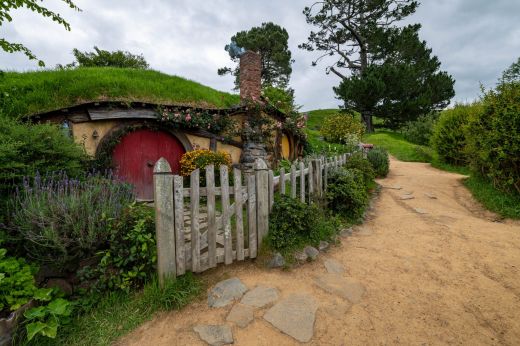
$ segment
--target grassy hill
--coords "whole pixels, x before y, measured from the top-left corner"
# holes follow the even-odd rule
[[[151,70],[144,70],[113,68],[80,68],[67,70],[52,70],[32,72],[6,72],[0,76],[0,113],[12,117],[18,117],[30,114],[39,113],[72,106],[81,103],[100,100],[134,101],[168,104],[184,104],[204,107],[219,108],[225,108],[239,103],[240,96],[218,91],[193,81]]]

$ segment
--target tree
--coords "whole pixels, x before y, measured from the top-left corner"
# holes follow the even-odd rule
[[[419,25],[413,25],[402,28],[397,26],[397,22],[414,13],[419,3],[413,0],[324,0],[315,3],[303,11],[308,23],[318,27],[318,31],[311,31],[307,42],[300,45],[300,48],[310,51],[320,51],[324,53],[314,61],[313,66],[326,57],[334,57],[334,61],[326,67],[327,74],[332,73],[341,78],[340,86],[335,90],[339,98],[345,100],[345,107],[360,112],[368,132],[373,132],[372,117],[377,111],[394,112],[376,114],[391,119],[393,123],[409,109],[423,110],[429,108],[442,107],[453,95],[453,80],[446,73],[437,71],[440,66],[436,57],[430,57],[431,52],[418,37]],[[421,106],[411,107],[413,102],[417,102]],[[436,85],[427,85],[435,80]],[[423,86],[417,91],[417,85]],[[415,113],[408,116],[417,117]],[[427,95],[433,92],[437,95]]]
[[[514,63],[507,69],[503,72],[502,77],[500,81],[503,85],[505,83],[520,82],[520,58],[518,58],[518,60]]]
[[[73,54],[77,61],[67,65],[67,67],[72,67],[76,66],[83,67],[113,67],[124,68],[147,69],[149,66],[143,55],[134,55],[127,51],[122,51],[120,50],[111,52],[99,49],[98,47],[94,46],[94,52],[82,52],[77,49],[73,49]]]
[[[270,86],[266,86],[262,91],[264,97],[266,97],[269,102],[279,110],[288,115],[299,110],[301,106],[295,104],[294,91],[292,88],[283,89],[281,88]]]
[[[270,22],[264,23],[259,27],[254,27],[247,31],[240,31],[231,37],[231,42],[246,50],[250,50],[258,52],[261,56],[262,68],[261,75],[263,87],[273,86],[285,89],[288,84],[292,70],[291,64],[295,61],[291,59],[291,52],[288,47],[288,40],[289,36],[286,30],[278,25]],[[217,74],[222,75],[231,74],[235,76],[235,88],[239,89],[239,67],[238,64],[235,68],[225,67],[219,69]],[[239,61],[239,57],[230,53],[231,60],[236,63]],[[229,51],[230,46],[228,44],[225,49]]]
[[[53,21],[63,26],[68,31],[70,31],[70,24],[58,14],[50,10],[39,4],[39,1],[35,0],[6,0],[0,2],[0,26],[2,26],[5,21],[11,22],[12,18],[10,14],[10,11],[24,7],[45,17],[49,17]],[[38,59],[26,46],[20,43],[15,43],[7,41],[5,38],[0,38],[0,48],[6,52],[9,53],[21,52],[31,60],[38,60],[38,65],[43,67],[45,65],[43,61]],[[82,11],[70,0],[61,0],[72,9],[79,11]]]
[[[347,109],[367,109],[385,119],[385,127],[398,128],[408,121],[416,120],[421,115],[427,114],[434,110],[444,109],[454,95],[453,87],[454,81],[446,72],[439,71],[440,63],[436,56],[431,56],[431,50],[427,47],[426,42],[419,39],[418,32],[421,25],[411,25],[403,28],[392,30],[387,39],[390,47],[396,51],[389,53],[381,63],[374,63],[367,68],[362,75],[353,75],[342,80],[339,87],[333,89],[339,97],[344,100]]]

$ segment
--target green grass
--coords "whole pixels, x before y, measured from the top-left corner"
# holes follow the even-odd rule
[[[166,280],[164,290],[159,287],[157,280],[154,280],[145,286],[143,290],[131,293],[113,292],[103,297],[91,311],[73,319],[72,323],[61,327],[58,331],[58,337],[54,339],[40,337],[33,340],[32,345],[109,345],[118,338],[128,333],[146,321],[151,319],[155,312],[182,308],[202,292],[202,283],[189,273],[174,280]]]
[[[11,117],[17,117],[69,107],[81,103],[102,100],[133,101],[166,104],[182,104],[206,107],[229,107],[239,103],[239,96],[215,90],[211,88],[183,78],[166,74],[151,70],[145,70],[114,68],[78,68],[67,70],[52,70],[32,72],[6,72],[0,76],[0,112]]]
[[[403,136],[397,133],[389,131],[378,131],[374,133],[365,135],[363,139],[364,141],[386,149],[389,153],[401,161],[416,162],[431,162],[433,158],[434,154],[431,148],[414,144],[405,140]]]
[[[464,184],[471,192],[474,197],[487,209],[498,214],[503,217],[514,219],[520,219],[520,195],[509,194],[496,189],[490,181],[479,176],[471,175],[469,178],[464,180]]]

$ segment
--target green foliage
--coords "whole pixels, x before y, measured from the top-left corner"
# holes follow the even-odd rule
[[[35,285],[34,275],[36,271],[36,267],[30,265],[22,258],[8,257],[6,256],[7,250],[3,248],[0,248],[0,312],[5,310],[10,311],[16,310],[31,300],[38,289]]]
[[[518,58],[518,60],[514,63],[507,69],[503,72],[500,82],[502,83],[500,84],[516,83],[520,82],[520,58]]]
[[[37,175],[31,180],[26,180],[14,197],[11,203],[11,214],[8,226],[12,235],[18,239],[20,244],[33,260],[40,264],[48,264],[63,270],[76,270],[79,260],[93,256],[96,252],[105,247],[112,231],[110,225],[114,220],[118,220],[125,207],[134,199],[130,186],[117,180],[112,175],[90,174],[81,180],[69,179],[65,173],[58,173],[43,177]]]
[[[368,159],[364,158],[363,154],[360,152],[355,152],[347,159],[347,163],[344,166],[344,168],[349,169],[356,169],[362,173],[364,185],[367,188],[372,188],[374,185],[374,180],[376,173],[371,163]]]
[[[520,219],[520,194],[513,192],[505,192],[496,188],[493,184],[487,177],[483,177],[473,173],[469,178],[464,180],[464,184],[471,192],[475,199],[481,203],[485,208],[500,215],[501,217],[515,219]]]
[[[415,144],[427,146],[430,144],[430,139],[433,133],[434,127],[439,116],[439,113],[435,112],[431,112],[427,114],[419,116],[417,120],[407,122],[402,128],[401,130],[405,139],[410,142]]]
[[[293,247],[310,233],[311,226],[313,225],[313,215],[309,211],[310,207],[298,200],[285,195],[276,198],[272,211],[269,218],[269,227],[268,240],[271,247],[276,250]]]
[[[298,199],[294,199],[286,195],[282,195],[276,197],[270,217],[269,232],[267,236],[267,240],[270,248],[274,250],[285,252],[290,252],[295,249],[310,244],[317,246],[321,240],[331,240],[338,231],[340,226],[339,219],[325,214],[316,204],[308,205],[302,202]]]
[[[61,70],[50,70],[34,72],[6,72],[0,78],[0,113],[10,117],[17,117],[69,107],[84,102],[103,100],[134,101],[164,104],[174,104],[179,103],[197,106],[214,107],[230,107],[239,103],[239,96],[221,92],[192,81],[150,70],[119,68],[99,68],[93,67]]]
[[[389,157],[388,152],[384,149],[379,147],[375,147],[369,151],[367,155],[368,160],[372,166],[377,177],[387,177],[389,170]]]
[[[292,71],[291,65],[293,61],[291,57],[291,52],[288,45],[289,36],[286,30],[278,25],[269,22],[263,24],[259,27],[254,27],[249,30],[238,32],[231,37],[231,41],[242,48],[260,53],[262,65],[261,75],[262,87],[272,86],[284,89],[287,87]],[[235,76],[235,86],[237,90],[239,86],[239,65],[234,68],[225,67],[218,70],[219,75],[231,74]],[[239,57],[230,55],[233,62],[238,63]],[[225,49],[229,51],[229,44]]]
[[[8,1],[2,1],[0,8],[0,26],[2,26],[5,21],[11,22],[13,19],[10,13],[12,10],[16,10],[24,7],[31,11],[51,20],[64,27],[68,31],[70,31],[70,24],[57,13],[52,11],[41,5],[39,1],[35,0],[10,0]],[[0,48],[7,53],[21,52],[28,58],[31,60],[38,60],[38,66],[45,66],[44,62],[36,57],[27,47],[22,44],[10,42],[3,38],[0,38]],[[74,10],[81,11],[71,0],[62,0],[65,5]]]
[[[76,143],[59,127],[48,124],[33,125],[21,123],[17,121],[0,116],[0,164],[0,193],[2,197],[0,201],[0,223],[5,216],[7,200],[6,196],[12,193],[15,187],[20,184],[25,176],[32,176],[37,172],[45,172],[57,170],[62,170],[73,176],[80,174],[84,168],[87,158],[82,147]]]
[[[53,339],[57,337],[58,328],[63,325],[70,323],[70,316],[73,310],[72,303],[65,299],[61,298],[57,298],[47,304],[29,309],[24,312],[24,316],[26,319],[24,322],[27,334],[26,337],[28,341],[39,335]]]
[[[328,177],[328,184],[326,196],[329,208],[342,216],[351,222],[357,222],[361,219],[365,209],[368,205],[369,199],[367,188],[365,184],[363,172],[358,169],[339,168],[331,172]]]
[[[456,105],[453,109],[449,109],[442,112],[434,128],[433,134],[431,138],[432,145],[442,161],[450,164],[459,165],[465,165],[467,162],[467,156],[465,152],[466,141],[465,130],[471,115],[481,112],[481,107],[478,103],[471,105]]]
[[[276,108],[284,113],[288,115],[299,110],[301,107],[295,104],[294,90],[290,88],[283,89],[278,87],[271,86],[267,86],[262,89],[262,93],[266,100]]]
[[[108,67],[125,68],[144,69],[148,69],[149,66],[143,55],[134,55],[127,51],[123,51],[119,50],[111,52],[110,51],[102,50],[95,46],[93,52],[82,52],[77,49],[73,49],[73,54],[76,60],[76,62],[71,64],[71,66],[76,66],[83,67]]]
[[[79,274],[83,281],[94,291],[99,292],[121,290],[128,291],[133,288],[142,286],[156,270],[157,259],[155,233],[155,223],[153,209],[142,204],[138,204],[134,202],[124,211],[120,217],[109,225],[110,231],[108,242],[109,248],[98,252],[99,263],[95,266],[82,268]]]
[[[466,132],[466,151],[469,156],[470,165],[474,171],[489,178],[496,187],[504,191],[515,191],[520,195],[520,82],[501,84],[494,90],[488,92],[484,95],[479,112],[473,112],[468,115],[468,124]]]
[[[405,140],[401,134],[389,131],[379,131],[373,134],[369,134],[364,137],[364,141],[385,149],[399,160],[410,162],[430,162],[433,154],[433,152],[430,148],[413,144]]]
[[[83,314],[75,316],[69,324],[63,326],[56,339],[36,337],[30,344],[39,346],[74,345],[90,346],[95,345],[108,345],[150,319],[157,311],[167,311],[171,309],[179,309],[185,306],[203,291],[203,286],[200,280],[190,273],[173,279],[165,279],[164,288],[160,287],[155,277],[146,284],[143,290],[127,292],[122,291],[108,292],[98,298],[96,306]]]
[[[321,133],[326,141],[334,143],[351,144],[359,142],[364,133],[365,128],[361,122],[352,114],[342,113],[338,113],[334,115],[330,115],[324,119],[321,129]]]

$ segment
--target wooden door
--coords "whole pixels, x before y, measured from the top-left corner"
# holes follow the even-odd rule
[[[281,146],[282,152],[282,158],[285,159],[289,160],[291,157],[291,150],[290,141],[287,135],[284,133],[282,136]]]
[[[180,160],[185,151],[179,140],[169,133],[147,129],[139,129],[124,136],[116,146],[113,152],[113,161],[116,172],[123,180],[133,185],[137,198],[143,200],[153,200],[153,169],[156,162],[162,157],[168,161],[174,173],[178,173],[180,169]]]

